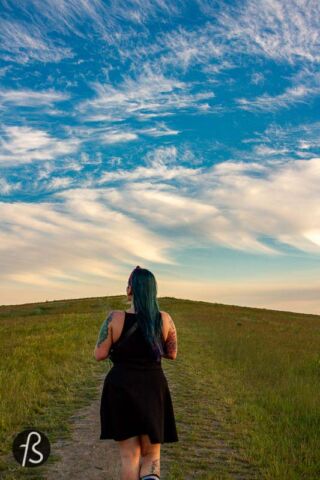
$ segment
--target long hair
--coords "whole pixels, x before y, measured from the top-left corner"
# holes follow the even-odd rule
[[[134,308],[137,315],[137,320],[143,334],[153,353],[154,358],[159,361],[164,352],[163,351],[162,336],[162,319],[157,299],[157,283],[153,273],[146,269],[137,266],[132,272],[127,283],[131,286],[132,291]]]

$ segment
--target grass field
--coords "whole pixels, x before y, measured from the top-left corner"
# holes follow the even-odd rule
[[[167,462],[168,480],[184,480],[191,477],[204,480],[246,478],[277,480],[320,479],[320,316],[167,298],[159,298],[160,308],[170,313],[177,327],[179,351],[176,361],[162,360],[163,366],[172,393],[180,442],[162,445],[162,461]],[[96,362],[92,355],[100,326],[108,310],[128,308],[124,296],[107,297],[58,301],[0,307],[1,360],[0,381],[1,397],[0,470],[1,478],[8,480],[30,477],[37,471],[37,479],[41,478],[41,469],[22,469],[15,461],[5,461],[14,437],[19,431],[32,426],[47,433],[51,442],[69,435],[68,418],[77,408],[90,402],[95,395],[97,378],[108,368],[106,361]]]

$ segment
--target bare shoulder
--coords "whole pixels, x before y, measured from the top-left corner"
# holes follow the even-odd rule
[[[163,322],[167,322],[168,320],[168,313],[164,311],[160,311],[160,312]]]
[[[113,342],[117,340],[120,336],[122,328],[124,323],[125,313],[123,310],[111,310],[110,313],[110,318],[111,316],[110,323],[110,327],[111,329]]]
[[[171,316],[168,312],[164,311],[160,311],[161,314],[164,321],[169,324],[173,323],[172,317]]]
[[[121,320],[120,319],[124,317],[124,311],[120,310],[110,310],[109,313],[110,323],[113,324],[117,323]]]

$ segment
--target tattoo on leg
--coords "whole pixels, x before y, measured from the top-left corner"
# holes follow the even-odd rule
[[[108,328],[111,321],[113,312],[110,312],[110,313],[106,319],[104,321],[101,327],[96,345],[99,347],[103,341],[107,339],[108,335]]]
[[[158,474],[159,476],[160,472],[160,459],[156,459],[152,461],[151,470],[151,474]]]

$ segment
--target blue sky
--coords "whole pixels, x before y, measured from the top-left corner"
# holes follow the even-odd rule
[[[0,199],[1,305],[58,299],[124,294],[127,278],[136,264],[151,270],[157,278],[159,296],[171,296],[231,304],[320,314],[320,68],[320,4],[317,0],[215,1],[170,1],[32,0],[28,2],[5,0],[2,7],[0,26]]]

